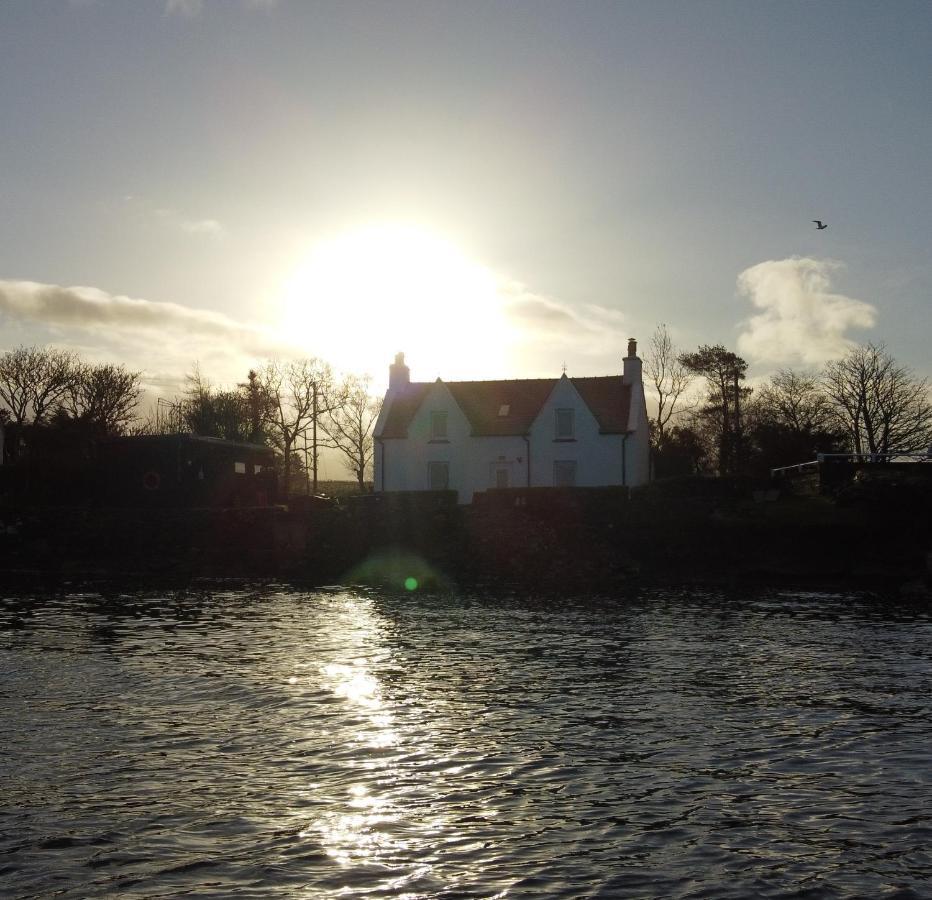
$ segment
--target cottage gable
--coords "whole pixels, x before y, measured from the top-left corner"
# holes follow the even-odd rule
[[[472,436],[526,435],[561,379],[518,379],[512,380],[443,382],[469,422]],[[622,433],[628,429],[631,387],[623,383],[621,375],[567,379],[574,385],[580,399],[595,417],[603,434]],[[389,393],[382,417],[375,430],[376,437],[403,438],[408,436],[411,424],[432,387],[431,383],[414,382]]]
[[[533,379],[445,382],[411,382],[403,354],[398,354],[390,370],[390,385],[376,429],[376,490],[435,490],[445,486],[458,491],[461,502],[469,502],[474,492],[499,487],[640,484],[649,477],[647,426],[637,347],[630,341],[622,375],[577,378]]]

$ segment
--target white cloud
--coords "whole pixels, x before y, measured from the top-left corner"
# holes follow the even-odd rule
[[[182,230],[188,234],[199,235],[207,235],[213,237],[221,237],[225,235],[225,230],[221,224],[216,219],[208,218],[197,220],[183,220],[179,223]]]
[[[165,11],[168,15],[176,14],[191,18],[199,15],[203,9],[203,0],[166,0]]]
[[[205,9],[205,0],[165,0],[165,11],[168,16],[174,14],[189,18],[198,17]],[[242,0],[241,5],[244,9],[252,11],[268,11],[278,7],[278,0]]]
[[[214,218],[187,218],[174,209],[167,207],[159,207],[152,210],[152,214],[157,218],[167,223],[172,227],[176,227],[186,234],[198,236],[204,236],[219,238],[226,236],[226,230],[220,221]]]
[[[844,353],[854,342],[846,335],[849,330],[871,328],[876,321],[876,309],[869,304],[831,291],[831,277],[843,266],[838,261],[793,256],[787,259],[762,262],[741,272],[737,280],[738,291],[762,311],[744,322],[737,344],[739,353],[754,361],[788,365],[799,364],[817,366]]]
[[[600,343],[616,344],[624,330],[625,317],[619,311],[593,304],[578,307],[530,292],[522,285],[512,283],[502,289],[506,315],[518,328],[532,339],[554,339],[566,345],[576,342],[582,349],[601,350]]]
[[[620,371],[621,360],[624,355],[630,326],[624,312],[596,304],[575,304],[533,292],[523,284],[500,280],[498,291],[506,321],[510,330],[508,361],[512,368],[506,377],[527,377],[531,374],[549,377],[565,366],[569,375],[599,375]]]
[[[205,370],[222,379],[240,374],[252,363],[270,357],[292,357],[306,354],[300,348],[288,345],[266,329],[236,321],[220,313],[171,303],[150,301],[111,294],[92,287],[65,287],[28,281],[0,280],[0,313],[22,322],[43,325],[67,337],[69,346],[76,346],[78,339],[98,349],[99,353],[118,358],[132,367],[154,372],[185,372],[196,359],[204,363]]]

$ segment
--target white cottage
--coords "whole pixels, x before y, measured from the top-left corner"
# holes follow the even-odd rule
[[[460,503],[470,503],[474,494],[491,488],[522,487],[641,485],[649,480],[649,449],[648,426],[640,360],[636,353],[636,341],[631,339],[620,376],[572,378],[453,382],[412,382],[401,352],[390,367],[389,387],[374,433],[375,446],[374,491],[457,490]]]

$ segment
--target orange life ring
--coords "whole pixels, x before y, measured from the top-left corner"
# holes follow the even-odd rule
[[[161,480],[159,473],[153,470],[150,470],[144,474],[142,482],[145,490],[150,491],[154,491],[159,489]]]

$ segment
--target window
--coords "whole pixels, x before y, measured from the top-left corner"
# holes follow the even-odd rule
[[[428,484],[430,490],[434,491],[449,490],[449,462],[428,462]]]
[[[510,404],[502,404],[499,409],[498,416],[501,417],[507,417],[510,413]]]
[[[574,410],[571,408],[555,409],[555,438],[558,440],[572,440],[574,437]]]
[[[575,460],[556,460],[554,463],[554,487],[574,487],[576,483],[577,464]]]
[[[495,471],[495,488],[509,488],[509,472],[507,468],[503,467],[498,467]]]
[[[430,416],[430,440],[447,440],[447,411],[431,411]]]
[[[234,462],[234,472],[237,474],[246,474],[246,462]]]

